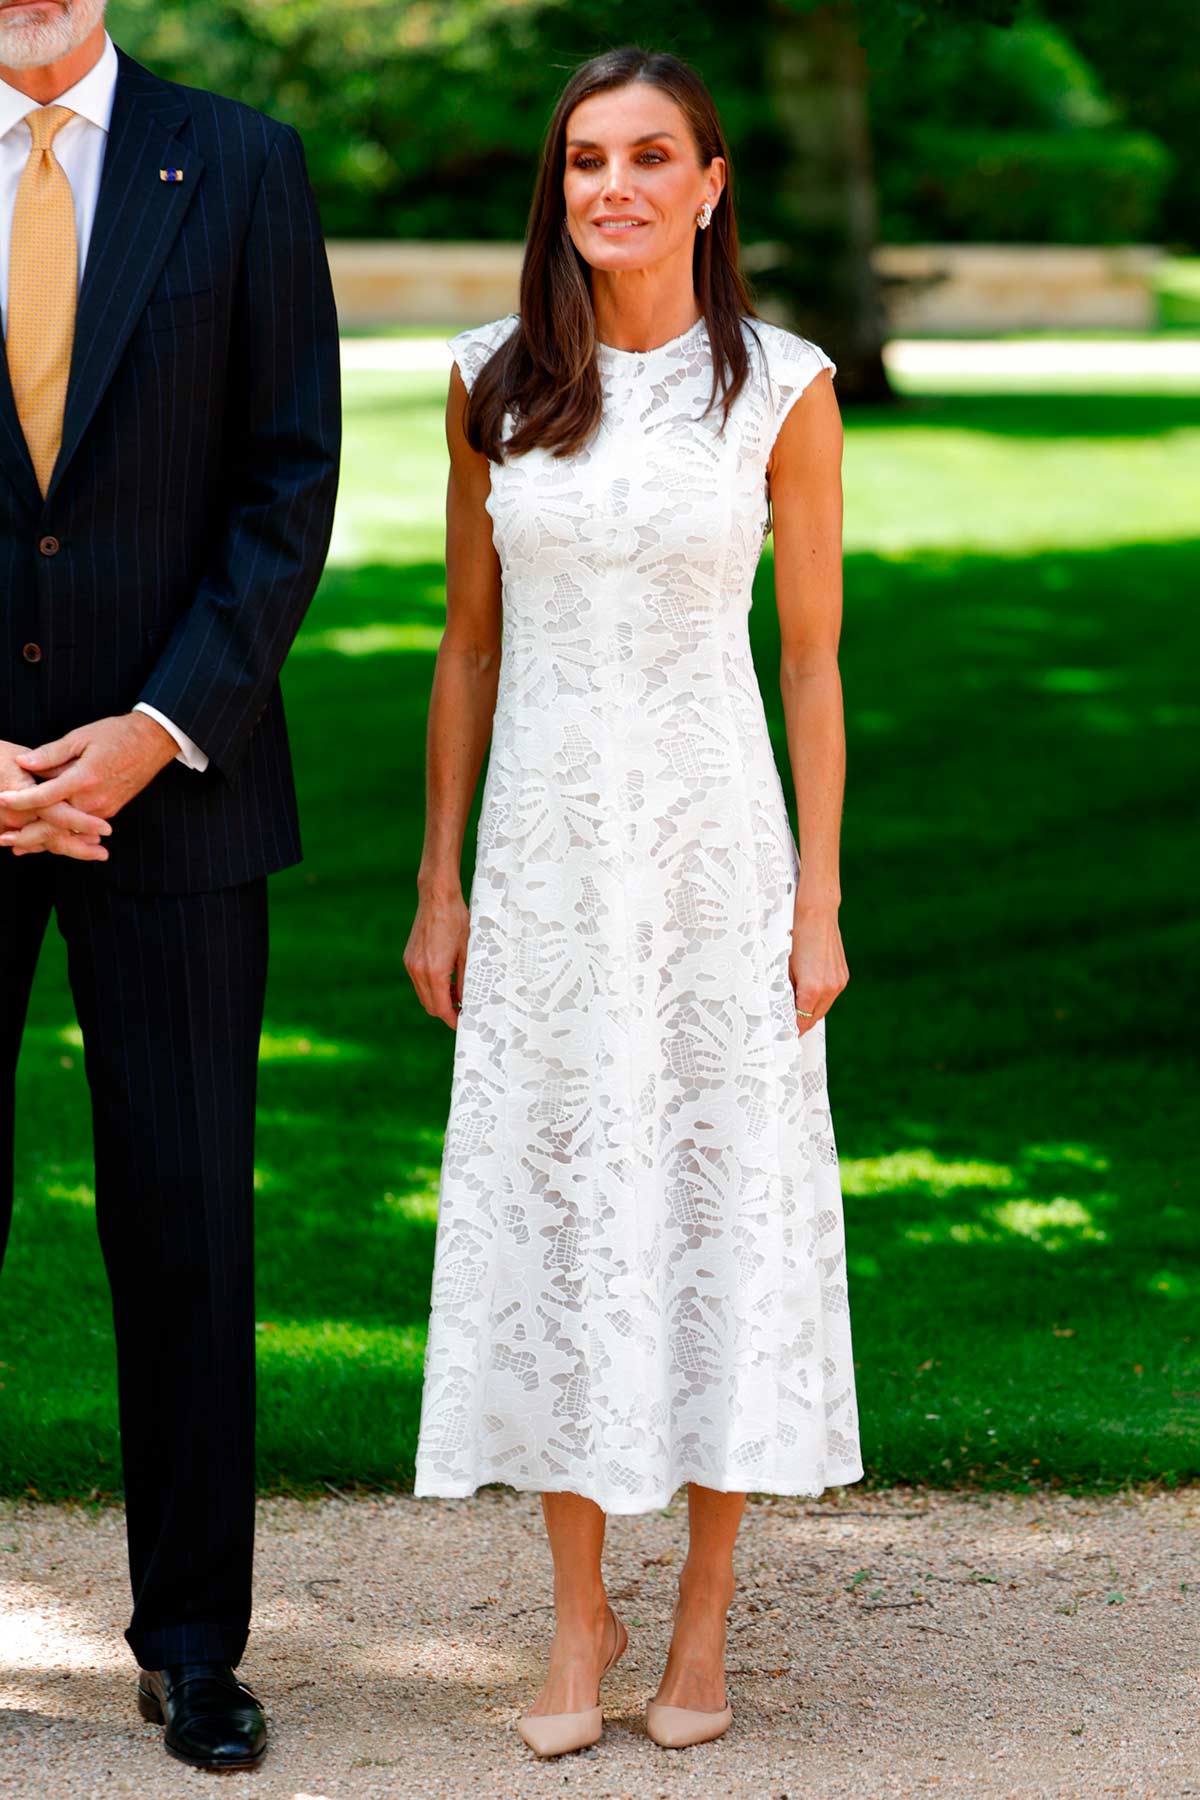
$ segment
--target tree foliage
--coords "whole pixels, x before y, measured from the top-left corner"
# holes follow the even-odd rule
[[[1200,247],[1196,199],[1200,186],[1200,54],[1197,50],[1197,10],[1193,0],[1062,0],[1044,0],[1050,17],[1061,25],[1097,71],[1106,88],[1131,125],[1158,138],[1172,154],[1173,172],[1164,201],[1163,222],[1166,238],[1180,250]]]
[[[713,89],[737,152],[739,201],[746,238],[771,238],[778,226],[777,198],[791,151],[774,109],[765,73],[780,20],[837,12],[862,48],[877,166],[886,163],[881,230],[894,235],[935,234],[937,190],[914,198],[924,155],[917,128],[1067,132],[1115,139],[1123,122],[1169,139],[1178,156],[1172,203],[1177,232],[1193,230],[1191,199],[1200,176],[1196,61],[1179,54],[1193,0],[1158,0],[1141,20],[1133,0],[1039,0],[1040,12],[1027,0],[833,0],[721,0],[609,0],[601,10],[566,0],[110,0],[110,27],[121,46],[166,75],[236,95],[300,127],[330,234],[362,236],[514,238],[522,234],[535,160],[553,98],[571,66],[601,48],[633,40],[676,51],[700,67]],[[1152,205],[1148,155],[1134,147],[1122,196],[1143,177],[1141,211]],[[1084,173],[1064,208],[1088,236],[1089,179]],[[1062,181],[1087,157],[1057,156]],[[1122,216],[1139,217],[1136,195],[1122,202]],[[954,173],[953,191],[969,193],[967,174]],[[972,236],[970,216],[955,234]]]

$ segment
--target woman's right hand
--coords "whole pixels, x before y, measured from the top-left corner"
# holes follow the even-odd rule
[[[403,959],[424,1010],[456,1030],[463,997],[470,916],[462,893],[461,858],[466,823],[490,737],[497,698],[503,634],[502,581],[487,500],[490,490],[490,464],[466,439],[464,420],[469,396],[457,361],[451,369],[446,408],[446,431],[450,462],[447,490],[446,578],[446,624],[435,659],[427,734],[425,838],[417,871],[418,908]]]
[[[470,918],[461,890],[450,895],[422,895],[402,960],[425,1011],[456,1029],[462,998]]]

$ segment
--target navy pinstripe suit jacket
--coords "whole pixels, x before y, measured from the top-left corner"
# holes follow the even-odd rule
[[[119,75],[78,313],[61,448],[45,500],[39,491],[14,404],[5,358],[0,364],[0,738],[32,746],[144,700],[180,726],[210,757],[204,774],[172,762],[115,820],[109,861],[91,872],[130,891],[185,893],[230,886],[284,868],[301,858],[295,794],[278,674],[323,570],[332,526],[342,436],[338,328],[327,259],[300,138],[294,130],[229,99],[161,80],[118,49]],[[183,171],[179,183],[159,177],[170,166]]]

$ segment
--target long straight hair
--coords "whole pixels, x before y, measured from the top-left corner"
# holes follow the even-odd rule
[[[719,156],[726,162],[726,184],[708,229],[695,231],[692,278],[712,346],[713,380],[707,410],[722,402],[722,425],[748,376],[749,358],[742,329],[743,316],[757,317],[740,269],[729,151],[712,96],[698,74],[676,56],[628,46],[598,54],[574,71],[560,95],[545,135],[532,203],[520,281],[519,324],[475,377],[466,417],[467,441],[495,462],[541,445],[560,457],[580,449],[599,424],[602,404],[589,266],[569,236],[564,191],[567,123],[575,108],[593,95],[641,82],[658,88],[678,105],[688,123],[702,168]],[[502,436],[506,412],[512,414],[513,430],[506,440]]]

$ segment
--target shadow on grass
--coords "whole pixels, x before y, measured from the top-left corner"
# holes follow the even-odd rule
[[[1195,591],[1200,542],[1022,559],[982,557],[847,558],[843,654],[849,758],[841,923],[853,979],[829,1019],[829,1081],[843,1171],[859,1400],[869,1480],[1010,1486],[1045,1479],[1082,1487],[1200,1476],[1193,1140],[1185,1125],[1194,1096],[1195,880],[1188,849],[1196,794]],[[258,1210],[262,1481],[270,1487],[403,1483],[411,1477],[441,1139],[449,1093],[453,1037],[419,1009],[402,966],[421,842],[425,719],[434,652],[410,633],[440,626],[442,569],[424,565],[330,570],[286,679],[305,820],[306,864],[276,880],[268,1049],[262,1068]],[[4,1293],[1,1489],[63,1495],[119,1486],[108,1309],[90,1210],[86,1096],[57,944],[41,971],[21,1073],[17,1220]],[[779,642],[767,565],[751,619],[757,663],[784,783],[791,793],[777,681]]]
[[[905,394],[889,405],[854,407],[853,424],[901,431],[910,426],[952,425],[955,430],[1019,438],[1073,439],[1150,438],[1181,430],[1195,430],[1197,423],[1197,398],[1194,393],[1160,394],[1022,392],[1011,386],[1000,393]]]

